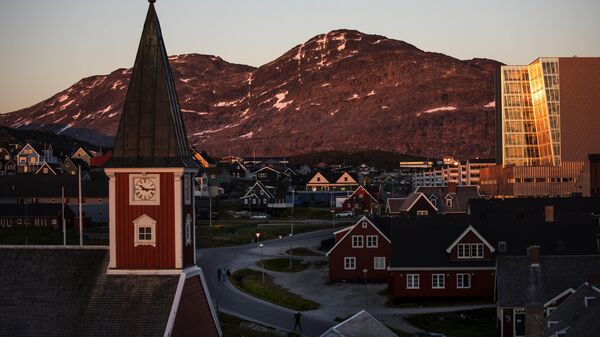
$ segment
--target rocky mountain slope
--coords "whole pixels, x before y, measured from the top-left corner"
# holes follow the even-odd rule
[[[219,57],[194,54],[171,56],[170,60],[189,138],[192,144],[218,155],[235,154],[279,155],[331,150],[353,151],[376,149],[425,156],[453,155],[461,158],[476,157],[492,157],[494,153],[494,108],[493,73],[499,62],[485,59],[459,60],[442,54],[423,51],[405,42],[348,30],[338,30],[317,36],[295,47],[277,59],[258,68],[228,63]],[[84,78],[69,88],[31,107],[0,116],[0,124],[21,128],[42,128],[102,145],[111,145],[116,132],[130,74],[130,69],[118,69],[110,74]]]

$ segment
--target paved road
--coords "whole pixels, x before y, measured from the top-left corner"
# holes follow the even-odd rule
[[[294,311],[255,298],[240,291],[228,282],[219,282],[217,276],[217,269],[221,267],[228,268],[233,271],[250,265],[260,258],[260,251],[255,243],[241,246],[201,249],[197,250],[197,263],[203,270],[211,296],[221,311],[238,316],[244,319],[283,330],[290,331],[294,329]],[[322,319],[309,311],[303,313],[302,320],[303,332],[304,336],[318,336],[336,323]],[[316,242],[332,237],[333,228],[319,231],[295,235],[293,239],[294,246],[301,243]],[[264,247],[289,246],[289,239],[277,239],[263,242]]]

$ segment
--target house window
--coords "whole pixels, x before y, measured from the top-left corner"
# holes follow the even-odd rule
[[[357,236],[352,236],[352,248],[363,248],[363,236],[359,235],[355,235]]]
[[[501,241],[499,242],[498,243],[498,251],[501,253],[506,253],[506,243],[505,241]]]
[[[22,224],[22,219],[18,218],[20,219],[17,219],[17,224],[20,225]]]
[[[317,182],[320,182],[321,180],[320,176],[319,178],[318,176],[316,179]]]
[[[471,275],[469,274],[457,274],[457,282],[456,287],[460,289],[470,288],[471,286]]]
[[[431,202],[433,206],[437,207],[437,200],[433,195],[430,200],[430,202]]]
[[[267,198],[263,199],[263,204],[267,204],[267,199],[265,199]]]
[[[252,199],[252,204],[256,204],[257,203],[257,199]]]
[[[453,207],[453,200],[452,198],[448,198],[447,200],[446,198],[446,207]]]
[[[432,289],[443,289],[445,286],[445,275],[443,274],[432,274]]]
[[[407,274],[406,283],[406,288],[409,289],[418,289],[420,288],[419,281],[419,274]]]
[[[374,270],[384,270],[385,268],[385,257],[374,257]]]
[[[483,244],[471,244],[471,258],[483,258]]]
[[[426,210],[418,210],[417,213],[418,216],[426,216],[428,215],[428,211]]]
[[[52,219],[52,225],[57,225],[57,219]]]
[[[185,226],[185,235],[186,245],[190,245],[192,242],[192,228],[191,230],[192,222],[192,218],[190,214],[188,213],[186,217]]]
[[[355,270],[356,268],[356,258],[354,257],[345,257],[344,260],[344,269],[347,270]]]
[[[344,177],[344,181],[347,182],[348,180],[348,178],[346,177]]]
[[[244,204],[248,204],[248,199],[244,199]]]
[[[376,235],[368,235],[366,239],[367,240],[366,244],[367,248],[377,248],[378,246],[378,236]]]
[[[46,174],[48,173],[48,168],[44,167],[43,169],[43,173]]]
[[[478,258],[482,258],[484,257],[483,250],[483,244],[481,243],[476,243],[474,244],[459,244],[458,247],[458,258],[461,259]]]
[[[367,223],[368,222],[364,221],[362,223],[362,228],[367,228]]]

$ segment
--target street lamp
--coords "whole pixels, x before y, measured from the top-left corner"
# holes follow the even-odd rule
[[[368,270],[366,268],[362,270],[364,277],[365,296],[365,309],[369,310],[368,309],[367,296],[367,274]]]
[[[262,276],[262,280],[263,286],[265,283],[264,264],[264,261],[263,256],[264,258],[263,249],[264,244],[259,244],[259,245],[261,249],[261,262]]]
[[[290,240],[289,259],[289,268],[291,271],[292,267],[292,256],[293,258],[292,245],[293,228],[294,222],[293,223],[294,218],[294,214],[295,194],[295,190],[292,190],[292,210],[291,225]]]
[[[257,242],[259,245],[260,247],[260,237],[261,233],[260,232],[256,232],[258,233],[255,233],[255,235],[257,238]]]

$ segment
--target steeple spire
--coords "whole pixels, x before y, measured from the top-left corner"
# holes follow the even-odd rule
[[[149,6],[132,73],[115,142],[114,154],[107,167],[197,167],[196,163],[192,160],[174,82],[165,47],[158,18],[154,7],[155,0],[149,0]]]

